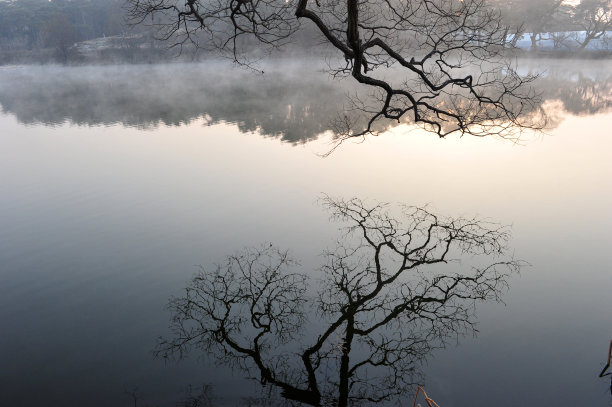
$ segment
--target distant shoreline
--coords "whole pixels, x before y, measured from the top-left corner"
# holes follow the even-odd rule
[[[150,64],[184,62],[202,62],[207,60],[221,58],[217,52],[200,49],[196,50],[187,46],[182,50],[168,47],[163,43],[156,41],[148,36],[140,34],[101,37],[75,43],[68,47],[60,48],[8,49],[0,50],[0,66],[11,65],[104,65],[127,64]],[[548,44],[549,40],[542,39],[542,44],[537,50],[531,50],[524,34],[516,44],[516,48],[506,50],[508,57],[533,58],[585,59],[612,59],[612,48],[600,46],[595,47],[591,46],[584,49],[564,47],[565,48],[555,48]],[[319,56],[323,58],[329,55],[329,48],[317,46],[308,46],[304,44],[295,44],[295,47],[289,47],[269,55],[260,55],[256,48],[248,57],[256,60],[271,58],[294,58]]]

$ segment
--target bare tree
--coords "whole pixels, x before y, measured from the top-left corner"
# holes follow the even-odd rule
[[[203,270],[194,277],[183,296],[170,300],[172,336],[160,341],[155,353],[163,357],[181,356],[194,348],[207,352],[221,363],[231,364],[251,377],[258,377],[262,384],[278,389],[284,398],[313,406],[326,405],[342,406],[387,401],[406,394],[420,379],[419,366],[426,356],[452,338],[476,331],[473,310],[476,303],[489,300],[499,301],[509,275],[520,270],[521,262],[507,257],[509,232],[506,227],[476,219],[440,217],[424,208],[402,207],[400,216],[392,216],[386,204],[369,205],[357,199],[346,201],[326,198],[322,201],[333,217],[346,224],[344,236],[334,249],[325,253],[325,262],[319,271],[318,284],[312,284],[305,274],[289,271],[297,264],[287,253],[270,245],[233,255],[211,272]],[[473,264],[469,271],[461,271],[461,257],[469,257]]]
[[[338,56],[330,66],[332,74],[338,76],[351,76],[367,90],[367,98],[355,97],[351,106],[354,110],[367,113],[367,119],[361,123],[350,111],[338,119],[336,131],[340,139],[375,134],[397,122],[415,123],[443,137],[452,133],[482,136],[494,134],[513,138],[522,127],[542,127],[541,117],[535,113],[538,100],[528,85],[534,78],[519,76],[502,55],[508,46],[508,29],[502,24],[499,12],[489,8],[484,0],[424,0],[410,1],[388,0],[217,0],[212,1],[190,0],[128,0],[132,21],[136,23],[150,21],[158,29],[159,37],[180,48],[185,44],[212,48],[231,55],[235,61],[244,61],[244,50],[263,49],[269,50],[286,45],[300,26],[299,22],[304,19],[317,29],[325,44],[330,45]]]
[[[612,29],[612,0],[582,0],[575,8],[574,21],[584,32],[584,38],[574,38],[579,45],[579,49],[585,49],[592,40],[601,38],[605,35],[607,31]]]

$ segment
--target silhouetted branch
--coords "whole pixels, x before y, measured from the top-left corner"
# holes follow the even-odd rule
[[[523,128],[540,128],[546,123],[538,107],[538,98],[528,85],[534,80],[534,76],[520,77],[504,58],[504,51],[512,46],[507,39],[509,29],[503,25],[499,13],[488,6],[484,0],[424,0],[405,2],[393,0],[317,0],[313,3],[308,0],[232,0],[228,2],[192,0],[182,3],[175,0],[130,0],[130,14],[134,22],[142,22],[150,15],[161,39],[174,41],[173,45],[191,43],[197,47],[206,46],[231,54],[235,61],[248,64],[242,51],[262,47],[267,50],[284,45],[299,28],[298,19],[309,20],[328,43],[339,52],[338,63],[330,68],[333,76],[351,76],[370,91],[369,100],[372,104],[361,109],[369,114],[365,124],[355,124],[348,120],[337,135],[339,140],[379,133],[394,122],[414,123],[442,137],[454,133],[479,136],[494,135],[513,138]]]

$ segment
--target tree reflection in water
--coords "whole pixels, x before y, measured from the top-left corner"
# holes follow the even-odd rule
[[[161,66],[55,67],[6,68],[0,71],[0,104],[3,112],[15,115],[19,121],[28,124],[41,123],[54,126],[65,122],[88,126],[118,124],[143,128],[154,128],[160,125],[181,125],[203,118],[207,124],[234,123],[242,133],[256,133],[292,143],[306,142],[326,133],[342,133],[348,121],[353,126],[362,126],[366,117],[360,117],[358,110],[351,109],[352,102],[368,95],[342,81],[335,81],[313,68],[305,69],[294,64],[280,63],[266,70],[267,74],[259,75],[248,72],[233,72],[230,78],[218,61],[205,64],[176,64]],[[547,71],[534,84],[536,93],[540,93],[543,105],[550,107],[553,100],[561,112],[553,111],[549,126],[557,125],[566,113],[578,115],[607,112],[612,107],[612,72],[603,61],[600,71],[592,64],[596,74],[581,72],[585,65],[563,60],[562,68],[552,69],[534,62],[533,71]],[[388,121],[379,125],[390,127],[397,126],[398,122]]]
[[[340,82],[335,82],[315,71],[294,70],[286,63],[269,76],[240,71],[227,75],[227,66],[215,62],[204,65],[196,64],[178,64],[149,66],[67,67],[30,67],[0,71],[0,104],[4,112],[13,114],[25,124],[42,123],[53,126],[65,122],[89,126],[118,124],[147,129],[163,125],[180,126],[202,118],[208,124],[229,123],[236,124],[242,133],[254,132],[265,136],[278,137],[287,142],[294,143],[306,142],[332,129],[332,124],[343,107],[348,89]],[[24,82],[32,86],[23,87]]]
[[[434,349],[441,347],[451,338],[475,331],[473,310],[476,303],[490,300],[499,301],[511,274],[518,272],[523,263],[508,256],[509,229],[500,225],[477,219],[441,217],[424,208],[403,206],[397,217],[386,204],[368,204],[358,199],[340,200],[324,197],[322,202],[333,218],[346,224],[344,236],[334,249],[326,252],[315,283],[305,274],[292,271],[298,264],[288,253],[269,244],[257,249],[248,249],[227,258],[226,262],[211,271],[201,270],[188,285],[184,296],[171,299],[169,306],[172,313],[170,338],[161,338],[155,353],[162,358],[182,357],[189,351],[203,351],[220,363],[230,365],[248,377],[254,377],[271,390],[278,390],[284,399],[314,406],[342,406],[392,401],[406,396],[422,378],[418,367]],[[471,270],[461,270],[460,258],[470,258]]]

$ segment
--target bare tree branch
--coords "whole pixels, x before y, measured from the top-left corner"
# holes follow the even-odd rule
[[[520,77],[504,57],[506,49],[513,47],[508,38],[509,28],[503,25],[499,12],[488,6],[484,0],[423,0],[404,2],[397,0],[294,0],[242,0],[216,1],[189,0],[183,4],[174,0],[128,0],[132,22],[143,22],[150,16],[160,38],[178,46],[189,43],[197,47],[205,46],[230,54],[235,61],[247,64],[248,51],[261,48],[269,51],[287,44],[299,27],[298,20],[306,20],[314,25],[326,43],[339,52],[329,71],[335,76],[351,76],[369,92],[367,105],[354,104],[366,117],[364,124],[346,114],[338,124],[338,141],[378,133],[395,123],[414,123],[442,137],[454,133],[479,136],[496,135],[507,138],[517,138],[523,128],[542,128],[545,124],[538,98],[529,85],[536,77]]]

